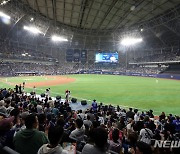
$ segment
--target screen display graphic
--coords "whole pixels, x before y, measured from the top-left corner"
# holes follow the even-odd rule
[[[118,53],[97,53],[95,56],[95,61],[96,63],[100,62],[104,62],[107,63],[105,62],[110,63],[117,63],[118,61]]]

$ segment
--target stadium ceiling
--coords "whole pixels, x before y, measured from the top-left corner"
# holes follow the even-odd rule
[[[57,23],[84,30],[88,30],[105,31],[109,31],[113,32],[118,29],[122,29],[136,25],[149,20],[162,14],[169,10],[173,9],[180,4],[180,0],[21,0],[21,2],[27,5],[34,10],[39,13],[54,21],[54,24],[58,24]]]

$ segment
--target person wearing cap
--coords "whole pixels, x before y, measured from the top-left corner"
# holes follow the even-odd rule
[[[22,154],[37,154],[39,148],[44,144],[48,143],[48,140],[44,132],[39,131],[37,130],[38,126],[38,119],[36,115],[32,114],[29,114],[25,119],[25,123],[26,129],[19,131],[14,138],[13,143],[14,141],[14,146],[16,151]]]
[[[13,123],[14,117],[10,117],[8,118],[4,118],[0,120],[0,142],[3,146],[7,146],[11,148],[13,148],[13,137],[15,132],[16,131],[11,129],[13,125]]]

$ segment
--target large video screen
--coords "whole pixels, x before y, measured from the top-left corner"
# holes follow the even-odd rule
[[[115,53],[97,53],[95,56],[95,62],[97,63],[102,62],[107,63],[105,62],[110,63],[118,63],[118,53],[117,52]]]

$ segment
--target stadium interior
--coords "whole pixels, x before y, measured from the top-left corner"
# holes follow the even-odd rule
[[[45,96],[40,100],[35,93],[39,90],[34,86],[31,90],[26,92],[33,94],[27,95],[24,90],[25,82],[21,86],[9,84],[7,87],[2,86],[2,81],[11,77],[28,76],[65,76],[77,74],[97,74],[99,79],[103,75],[129,76],[147,78],[155,78],[156,84],[160,83],[160,79],[176,81],[179,85],[180,77],[180,0],[0,0],[0,154],[6,153],[11,154],[19,153],[24,154],[50,154],[59,153],[104,154],[108,153],[113,154],[180,154],[180,134],[179,103],[179,89],[170,89],[171,92],[178,92],[172,95],[171,100],[174,108],[176,108],[175,114],[164,111],[171,111],[166,109],[159,114],[155,116],[152,109],[159,108],[155,106],[144,111],[133,106],[121,107],[125,104],[113,104],[113,102],[109,104],[104,104],[92,99],[86,108],[87,103],[85,99],[81,99],[81,103],[76,106],[76,102],[71,96],[71,89],[65,91],[64,96],[58,98],[53,94],[53,100],[50,96],[50,88],[46,89]],[[29,139],[26,135],[27,131],[35,135]],[[168,148],[165,141],[173,141]],[[166,91],[170,85],[168,83],[165,89],[160,89]],[[162,144],[156,144],[156,141],[162,141]],[[173,147],[175,140],[179,143]],[[43,92],[39,91],[38,96]],[[77,107],[73,110],[74,105]]]

